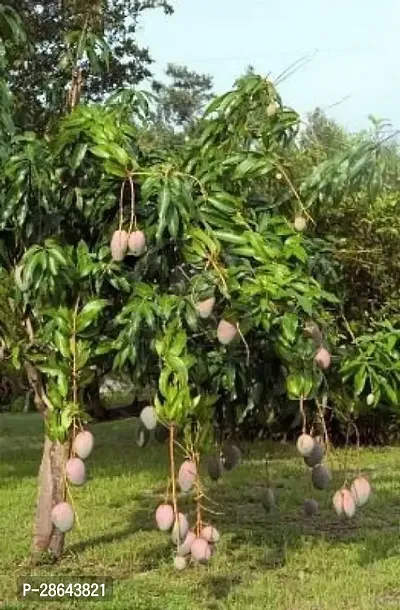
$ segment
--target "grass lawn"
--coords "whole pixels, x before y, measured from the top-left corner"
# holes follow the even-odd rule
[[[341,522],[334,513],[331,504],[332,492],[342,484],[344,453],[339,451],[333,458],[334,484],[329,492],[311,491],[309,474],[292,447],[261,442],[251,445],[241,466],[216,483],[209,483],[208,495],[220,505],[214,509],[224,514],[209,517],[222,533],[217,552],[208,566],[191,567],[180,574],[172,568],[173,549],[168,535],[154,528],[154,510],[163,497],[167,473],[167,448],[155,444],[139,450],[134,441],[135,419],[92,426],[97,446],[88,461],[88,484],[73,492],[80,524],[67,538],[64,559],[56,566],[38,567],[31,571],[26,565],[31,540],[32,518],[36,496],[36,477],[41,455],[42,425],[37,415],[0,415],[0,608],[75,608],[78,604],[70,602],[17,603],[15,596],[17,576],[40,575],[110,576],[115,580],[113,601],[100,603],[84,602],[82,607],[127,610],[317,610],[359,610],[400,609],[400,538],[399,534],[400,448],[362,450],[361,465],[370,478],[374,492],[372,499],[351,521]],[[277,491],[279,508],[275,514],[266,514],[259,500],[265,484],[264,454],[271,452],[271,475]],[[315,518],[305,517],[301,510],[303,499],[311,494],[320,502],[320,514]],[[349,465],[354,468],[356,464],[355,452],[349,452]],[[185,508],[188,498],[182,498],[181,507]]]

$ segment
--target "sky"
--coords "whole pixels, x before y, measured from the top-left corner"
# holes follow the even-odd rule
[[[279,85],[278,90],[285,104],[292,107],[304,117],[317,106],[321,107],[333,118],[352,131],[367,127],[369,114],[390,121],[395,129],[400,128],[400,0],[287,0],[274,2],[270,0],[170,0],[176,10],[172,16],[167,16],[160,10],[149,10],[143,15],[137,37],[141,46],[148,47],[154,60],[153,72],[159,80],[168,62],[183,64],[198,72],[210,74],[214,80],[214,91],[219,94],[231,89],[236,78],[244,73],[250,63],[257,73],[275,78],[300,58],[308,58],[296,72]]]

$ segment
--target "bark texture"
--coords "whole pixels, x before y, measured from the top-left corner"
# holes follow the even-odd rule
[[[65,501],[66,496],[65,473],[65,464],[69,457],[70,449],[70,442],[65,443],[53,442],[47,437],[45,437],[42,459],[39,471],[38,486],[38,497],[34,522],[33,548],[33,552],[37,554],[49,550],[56,560],[62,555],[64,544],[64,534],[55,528],[52,523],[51,513],[53,508],[57,503]]]

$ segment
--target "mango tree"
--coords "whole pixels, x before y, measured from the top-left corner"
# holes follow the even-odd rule
[[[122,91],[103,104],[80,104],[81,82],[72,80],[67,114],[42,137],[29,133],[17,133],[7,151],[1,174],[1,229],[8,261],[3,264],[14,284],[10,297],[23,332],[17,341],[8,337],[7,355],[27,373],[45,423],[45,445],[39,479],[39,497],[35,523],[34,550],[47,550],[59,558],[63,545],[63,533],[73,526],[74,512],[67,482],[83,482],[82,471],[71,475],[68,460],[87,454],[76,440],[86,421],[83,390],[110,362],[116,371],[128,371],[138,388],[151,387],[157,417],[170,429],[170,475],[177,545],[182,535],[176,502],[174,453],[177,427],[183,428],[185,456],[198,467],[199,453],[206,446],[214,411],[226,401],[244,413],[254,405],[263,403],[277,370],[290,397],[299,401],[305,432],[307,424],[304,400],[316,398],[331,360],[323,335],[309,331],[309,319],[329,317],[324,311],[336,300],[310,275],[303,231],[310,216],[291,178],[286,151],[298,131],[299,117],[292,109],[286,108],[271,81],[251,74],[238,81],[233,90],[213,101],[180,151],[149,150],[143,145],[151,99],[141,92]],[[197,479],[197,538],[203,525],[201,510],[201,482]],[[81,37],[69,58],[75,63],[85,49]],[[199,542],[199,557],[209,553]],[[92,36],[84,38],[93,51]]]

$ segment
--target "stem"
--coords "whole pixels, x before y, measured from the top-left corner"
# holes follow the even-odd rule
[[[179,528],[178,513],[177,501],[176,490],[175,463],[174,456],[174,437],[175,429],[172,423],[169,427],[169,446],[170,468],[170,475],[172,490],[172,500],[175,519],[175,523],[178,523],[178,528]],[[179,538],[179,529],[178,530],[178,540]]]
[[[130,184],[131,196],[131,215],[129,228],[128,233],[130,234],[132,230],[133,225],[136,232],[137,228],[137,221],[135,211],[135,199],[134,184],[131,175],[129,175],[128,179]]]
[[[250,352],[248,344],[245,339],[242,333],[238,322],[236,325],[239,334],[243,343],[244,343],[246,351],[246,366],[249,367],[250,363]]]
[[[190,174],[182,172],[174,172],[176,176],[188,177],[189,178],[195,182],[199,187],[203,197],[206,199],[207,199],[207,192],[205,191],[203,186],[199,180],[194,176]]]
[[[192,458],[195,464],[196,470],[196,476],[194,486],[195,484],[196,494],[195,500],[196,502],[196,536],[199,537],[203,526],[202,517],[202,508],[201,499],[203,496],[200,479],[199,472],[199,455],[197,452],[193,452]]]
[[[352,340],[352,341],[356,346],[359,349],[358,347],[357,340],[352,330],[351,329],[349,324],[344,314],[342,314],[342,318],[344,322],[346,329],[350,336]]]
[[[316,223],[310,215],[302,202],[298,193],[286,172],[283,168],[280,163],[276,162],[275,163],[275,164],[279,171],[281,172],[285,179],[290,189],[299,203],[301,209],[307,217],[312,223],[315,227]]]
[[[228,293],[228,289],[223,273],[217,263],[215,262],[211,254],[211,256],[207,256],[208,262],[206,268],[207,269],[209,265],[212,265],[221,280],[223,286]]]
[[[76,358],[76,326],[78,310],[79,306],[80,298],[78,295],[75,306],[73,318],[73,332],[72,336],[73,352],[73,366],[72,373],[73,395],[73,401],[75,408],[78,403],[78,385],[77,381]]]
[[[324,441],[326,449],[326,455],[327,457],[329,452],[330,446],[330,442],[328,433],[324,414],[323,409],[321,405],[317,399],[316,402],[320,421],[323,428],[324,436]]]
[[[75,514],[76,521],[78,529],[81,530],[81,528],[79,520],[78,515],[76,508],[70,488],[68,483],[66,480],[66,495],[68,495],[70,501]]]

